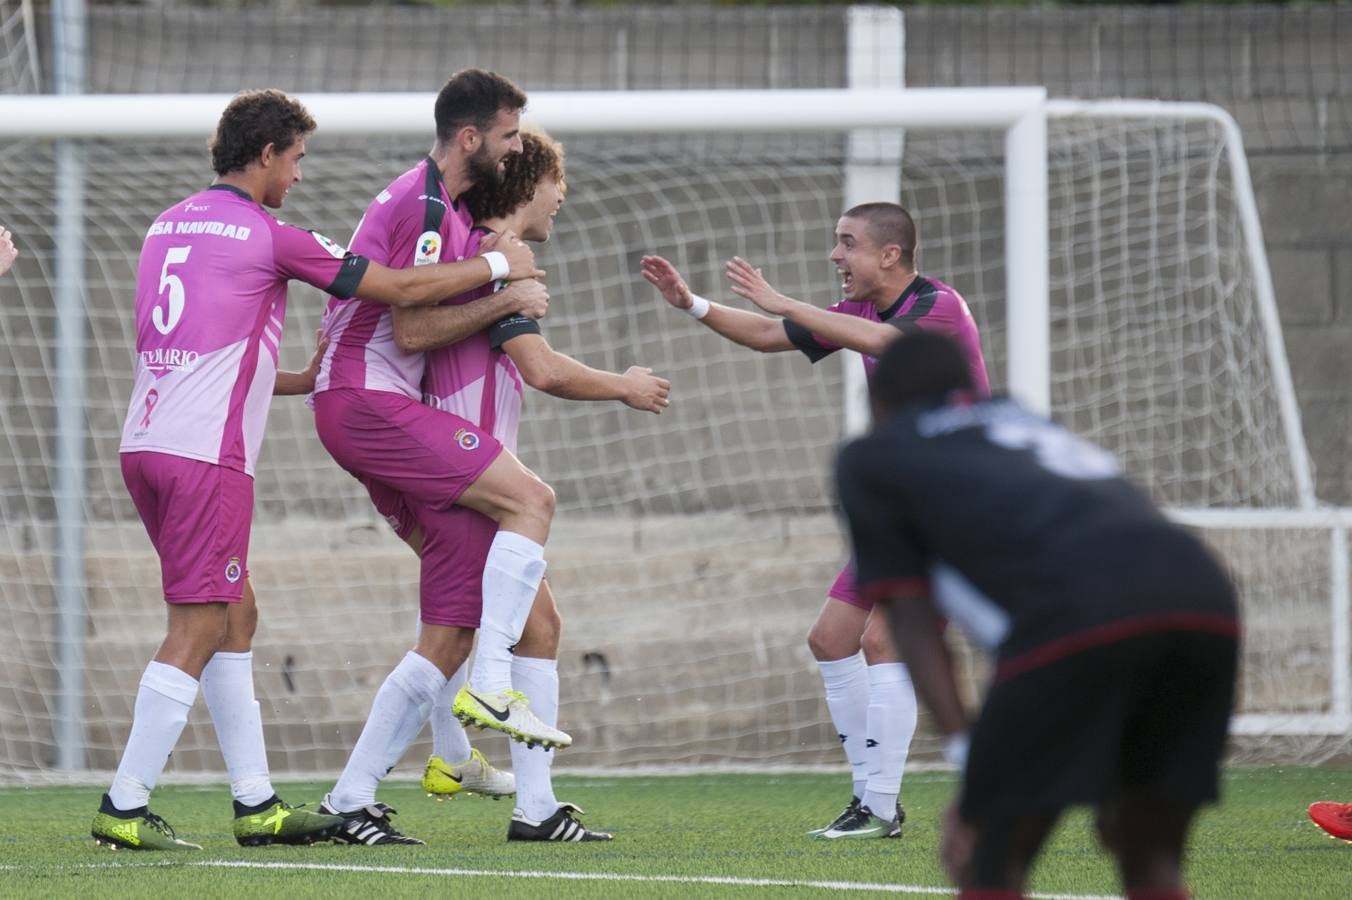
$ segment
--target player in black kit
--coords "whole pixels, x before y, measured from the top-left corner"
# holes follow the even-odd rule
[[[896,341],[881,358],[871,384],[875,429],[842,449],[836,472],[862,590],[888,608],[897,647],[946,741],[949,758],[964,770],[960,797],[944,823],[943,862],[965,895],[1019,897],[1033,860],[1064,808],[1082,803],[1096,807],[1100,839],[1116,859],[1127,897],[1186,898],[1181,864],[1186,836],[1198,807],[1218,797],[1218,771],[1233,702],[1239,630],[1233,587],[1203,543],[1165,518],[1142,492],[1125,481],[1114,457],[1007,399],[973,398],[967,364],[960,350],[944,336],[921,332]],[[992,683],[970,732],[944,637],[945,616],[995,657]]]

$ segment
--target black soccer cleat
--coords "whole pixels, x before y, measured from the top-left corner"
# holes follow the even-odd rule
[[[343,823],[333,836],[333,841],[367,846],[384,845],[424,845],[425,841],[403,834],[394,828],[390,819],[397,811],[385,804],[378,802],[352,812],[344,812],[334,809],[326,798],[319,808],[321,814],[341,817]]]
[[[519,808],[514,811],[507,834],[507,841],[548,841],[563,842],[608,841],[614,839],[611,833],[589,830],[576,819],[575,815],[585,814],[582,809],[571,803],[562,803],[553,815],[540,822],[534,822],[525,817]]]

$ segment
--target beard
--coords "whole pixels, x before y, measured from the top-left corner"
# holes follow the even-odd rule
[[[499,161],[492,160],[485,143],[467,159],[467,173],[474,185],[496,186],[500,181],[499,168]]]

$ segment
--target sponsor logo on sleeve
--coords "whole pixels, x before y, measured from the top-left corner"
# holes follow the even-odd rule
[[[480,444],[480,439],[477,434],[464,428],[457,430],[454,436],[455,441],[461,449],[468,451],[472,451],[478,448]]]
[[[442,240],[439,232],[428,230],[418,237],[413,265],[417,266],[433,264],[439,262],[442,245]]]
[[[347,254],[347,250],[343,247],[330,239],[321,234],[312,231],[311,234],[317,243],[328,253],[336,259],[343,259]]]
[[[227,563],[225,569],[225,577],[228,582],[232,584],[237,583],[243,575],[243,570],[240,557],[231,557]]]

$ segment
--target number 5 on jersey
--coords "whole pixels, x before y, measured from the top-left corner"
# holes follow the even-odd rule
[[[162,298],[168,289],[167,308],[157,305],[152,309],[152,321],[159,332],[166,335],[177,325],[183,313],[185,302],[185,293],[184,286],[180,278],[169,271],[170,267],[186,262],[192,248],[187,246],[169,248],[166,253],[159,281],[159,294]]]

